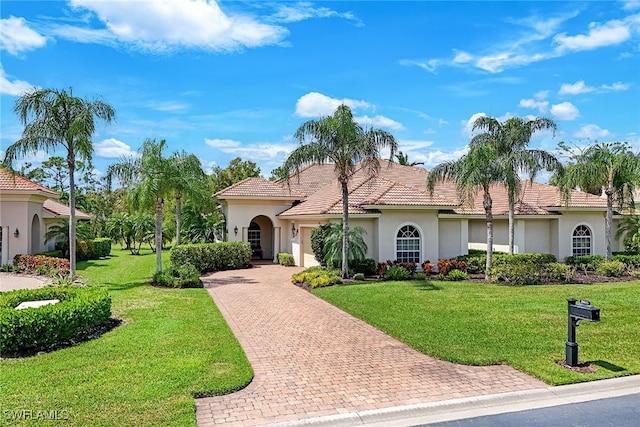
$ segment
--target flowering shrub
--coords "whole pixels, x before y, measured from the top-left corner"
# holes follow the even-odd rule
[[[68,275],[70,271],[70,264],[69,260],[61,258],[52,257],[37,255],[23,255],[19,254],[14,257],[14,265],[18,270],[26,273],[35,274],[53,275],[57,274],[62,275]]]
[[[444,276],[446,276],[452,270],[459,270],[463,272],[467,272],[467,264],[463,261],[459,261],[455,259],[448,260],[444,259],[439,259],[437,264],[438,266],[438,272]]]

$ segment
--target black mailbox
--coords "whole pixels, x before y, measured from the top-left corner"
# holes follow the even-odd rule
[[[592,306],[589,301],[581,300],[578,304],[576,299],[572,298],[567,299],[568,305],[568,339],[566,343],[566,363],[570,366],[578,366],[578,345],[576,341],[576,328],[581,320],[596,322],[600,321],[600,309]]]
[[[594,322],[600,321],[600,309],[590,305],[589,301],[580,301],[580,303],[573,304],[569,304],[569,315],[577,319],[590,321]]]

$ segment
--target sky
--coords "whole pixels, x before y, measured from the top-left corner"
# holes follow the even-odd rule
[[[483,114],[503,120],[513,117],[554,119],[559,130],[536,133],[529,147],[554,151],[561,140],[576,147],[596,142],[628,141],[637,152],[640,148],[640,1],[325,1],[85,0],[55,1],[3,0],[0,6],[0,154],[21,136],[23,128],[12,108],[19,95],[33,88],[72,89],[75,96],[105,101],[115,108],[117,120],[109,125],[98,124],[94,138],[94,168],[98,177],[123,156],[134,155],[145,139],[167,140],[167,155],[182,150],[197,155],[208,172],[237,157],[257,163],[266,178],[299,144],[292,136],[302,123],[331,115],[340,104],[347,104],[362,127],[391,131],[410,162],[423,162],[426,169],[463,155],[472,136],[472,122]],[[37,166],[51,154],[39,152],[22,159]]]

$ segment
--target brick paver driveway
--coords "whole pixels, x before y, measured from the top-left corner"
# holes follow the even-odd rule
[[[203,281],[246,353],[256,375],[248,387],[233,394],[196,400],[197,423],[201,427],[220,424],[258,425],[464,397],[546,387],[543,383],[507,366],[463,366],[435,359],[422,354],[290,283],[290,276],[301,269],[262,264],[250,269],[220,272],[203,277]]]

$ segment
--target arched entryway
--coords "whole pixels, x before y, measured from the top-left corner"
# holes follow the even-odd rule
[[[263,215],[259,215],[252,219],[247,229],[246,239],[251,245],[254,259],[274,260],[276,254],[274,252],[274,228],[271,219]]]
[[[36,213],[33,217],[31,227],[30,245],[29,252],[30,254],[34,254],[42,251],[41,247],[40,226],[40,219]]]

